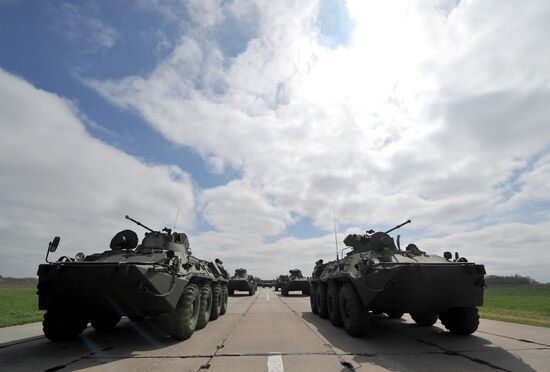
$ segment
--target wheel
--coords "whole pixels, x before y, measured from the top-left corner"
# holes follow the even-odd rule
[[[201,299],[199,288],[196,284],[190,283],[185,287],[176,307],[170,314],[171,323],[170,334],[173,338],[180,340],[188,339],[192,335],[196,328],[198,318],[200,309]]]
[[[112,330],[118,323],[121,319],[121,315],[112,312],[110,313],[97,314],[92,317],[90,322],[93,328],[100,332],[104,332]]]
[[[327,285],[324,283],[320,282],[317,287],[316,296],[316,306],[319,314],[321,318],[325,318],[326,319],[329,317],[327,305]]]
[[[404,312],[396,311],[395,310],[393,311],[386,312],[388,318],[393,319],[401,319],[404,314]]]
[[[302,290],[302,295],[307,296],[309,296],[311,291],[309,287],[308,289]]]
[[[318,310],[316,304],[315,297],[316,299],[316,293],[317,283],[313,283],[311,284],[310,297],[310,303],[311,309],[314,314],[318,314]]]
[[[328,288],[327,295],[327,309],[329,318],[331,322],[334,326],[341,327],[343,326],[340,309],[339,300],[339,289],[337,283],[330,283]]]
[[[254,295],[256,291],[256,287],[252,287],[249,291],[249,296],[253,296]]]
[[[363,307],[360,299],[355,289],[351,283],[346,283],[341,288],[339,296],[339,302],[342,321],[345,328],[349,335],[356,337],[363,336],[366,332],[369,321],[369,313]]]
[[[199,313],[197,321],[196,329],[200,329],[204,328],[207,324],[210,318],[211,311],[212,305],[212,293],[210,283],[206,283],[200,286],[200,306]]]
[[[228,304],[228,291],[227,284],[223,284],[221,285],[222,291],[222,299],[220,311],[220,315],[224,315],[226,313]]]
[[[435,324],[437,320],[438,317],[436,313],[410,313],[410,314],[412,318],[418,325],[425,326],[431,326]]]
[[[439,318],[443,324],[451,333],[463,335],[468,335],[474,333],[477,329],[479,325],[479,318],[478,309],[475,307],[458,307],[456,308],[452,308],[447,312],[439,314]]]
[[[228,292],[229,296],[233,296],[235,291],[233,289],[229,289]]]
[[[77,314],[68,314],[57,311],[48,310],[44,315],[44,318],[42,323],[45,336],[52,341],[56,342],[59,341],[64,341],[73,339],[79,336],[86,327],[88,322],[87,320]]]
[[[221,310],[223,299],[222,287],[219,283],[215,283],[212,287],[212,304],[210,316],[210,320],[216,320],[221,314]]]

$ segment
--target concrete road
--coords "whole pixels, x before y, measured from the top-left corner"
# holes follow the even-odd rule
[[[418,327],[407,317],[402,320],[390,320],[382,316],[373,320],[369,334],[362,338],[351,338],[343,329],[333,327],[330,322],[311,313],[308,297],[298,296],[282,297],[279,293],[267,288],[258,290],[255,296],[238,295],[229,299],[228,313],[207,325],[205,329],[198,331],[188,341],[176,342],[167,337],[154,320],[134,323],[124,319],[112,333],[99,333],[89,327],[80,338],[72,342],[53,343],[42,337],[40,323],[0,329],[0,371],[56,371],[75,370],[118,371],[122,370],[143,371],[207,371],[370,371],[387,370],[410,371],[468,371],[479,370],[530,371],[550,371],[550,329],[486,320],[482,320],[479,330],[472,336],[455,336],[445,331],[439,323],[432,327]]]

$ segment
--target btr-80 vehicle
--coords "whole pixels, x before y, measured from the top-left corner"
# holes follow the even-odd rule
[[[252,275],[247,275],[247,270],[243,268],[235,269],[235,275],[231,277],[229,281],[228,286],[229,295],[233,296],[235,291],[247,291],[249,294],[251,296],[255,294],[257,287],[256,281]]]
[[[323,318],[329,318],[334,326],[343,326],[351,336],[360,336],[366,333],[371,313],[376,314],[386,313],[389,318],[399,318],[405,313],[409,313],[414,321],[421,326],[431,326],[439,319],[451,333],[466,335],[471,334],[477,330],[479,323],[478,306],[483,305],[484,278],[485,270],[484,266],[469,262],[457,253],[445,252],[443,257],[423,252],[415,244],[409,244],[403,251],[400,246],[400,236],[397,237],[397,246],[388,233],[410,222],[410,220],[385,232],[368,231],[363,235],[350,234],[343,241],[350,250],[345,257],[325,263],[321,259],[316,263],[311,280],[311,310]]]
[[[183,340],[189,338],[196,329],[204,328],[210,320],[214,320],[226,312],[228,296],[227,284],[229,276],[220,260],[210,262],[192,257],[186,233],[173,232],[167,228],[157,232],[127,216],[125,217],[148,230],[140,245],[136,233],[130,230],[121,231],[112,238],[110,245],[111,250],[86,256],[79,252],[74,259],[63,255],[55,262],[48,261],[48,255],[57,249],[60,239],[56,237],[50,242],[46,259],[47,264],[40,264],[38,270],[38,283],[39,309],[44,310],[43,330],[46,337],[53,341],[69,340],[81,334],[89,322],[98,332],[113,329],[124,315],[136,322],[150,316],[166,315],[170,334],[174,339]]]
[[[287,275],[279,275],[279,277],[275,280],[274,285],[274,290],[277,291],[282,288],[282,286],[288,282],[289,278],[289,276]]]
[[[303,295],[310,295],[310,284],[308,279],[303,276],[301,270],[297,269],[292,269],[294,270],[289,270],[290,276],[287,276],[287,280],[282,284],[281,289],[281,295],[288,296],[290,291],[301,291]]]

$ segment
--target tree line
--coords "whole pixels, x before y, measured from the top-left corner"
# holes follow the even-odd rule
[[[505,276],[497,275],[485,275],[485,282],[488,286],[509,285],[536,285],[541,284],[529,276],[521,276],[516,274],[514,275]]]

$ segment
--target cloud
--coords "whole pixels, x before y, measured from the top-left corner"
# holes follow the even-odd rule
[[[0,186],[0,232],[3,238],[0,248],[3,258],[0,264],[0,273],[5,276],[32,276],[43,259],[48,242],[55,235],[62,236],[61,254],[70,255],[80,251],[91,253],[106,250],[112,236],[119,230],[130,228],[142,233],[140,228],[123,219],[124,215],[128,214],[154,228],[159,228],[162,222],[171,224],[179,207],[178,229],[193,229],[195,201],[193,182],[190,176],[176,166],[147,164],[94,138],[86,132],[76,107],[68,101],[51,93],[36,88],[23,80],[0,69],[0,125],[4,134],[0,139],[0,168],[2,175]]]
[[[68,39],[74,42],[85,42],[87,46],[86,52],[93,53],[112,48],[120,38],[119,33],[111,26],[106,24],[97,16],[84,13],[94,13],[94,7],[89,4],[87,6],[91,8],[91,12],[85,12],[79,7],[75,5],[67,3],[63,3],[56,7],[51,5],[53,11],[58,17],[54,27]]]
[[[240,47],[229,51],[219,46],[224,43],[217,33],[238,3],[225,3],[207,17],[202,4],[189,3],[187,9],[195,26],[193,32],[183,33],[172,53],[149,74],[104,81],[88,79],[87,83],[112,103],[139,113],[169,141],[195,149],[218,173],[233,168],[240,176],[226,185],[201,192],[204,218],[222,232],[236,238],[248,225],[265,236],[275,234],[302,217],[309,217],[318,228],[331,228],[333,206],[343,226],[393,225],[407,217],[413,218],[418,233],[430,238],[510,221],[510,204],[517,208],[529,197],[514,196],[514,203],[508,202],[512,180],[536,157],[544,157],[550,147],[547,104],[550,78],[549,51],[544,49],[550,5],[542,1],[525,8],[520,2],[385,2],[350,1],[345,5],[355,25],[344,46],[326,47],[316,21],[322,9],[319,4],[288,1],[248,5],[246,14],[257,14],[257,28],[243,35]],[[535,162],[527,174],[519,179],[521,189],[529,195],[546,175],[543,162]],[[236,206],[245,204],[245,216],[260,217],[235,221]],[[520,229],[528,216],[514,215]]]

